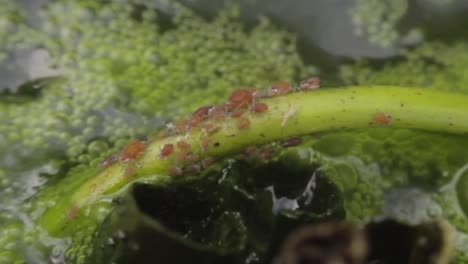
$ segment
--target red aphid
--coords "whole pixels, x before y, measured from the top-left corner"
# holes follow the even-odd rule
[[[214,134],[220,130],[221,128],[212,124],[205,124],[203,127],[203,128],[207,133],[211,135],[212,134]]]
[[[178,120],[176,121],[175,122],[175,128],[176,132],[181,133],[185,132],[186,126],[186,121],[184,120]]]
[[[190,129],[198,126],[198,125],[201,121],[201,119],[197,118],[192,118],[188,120],[187,123],[187,127]]]
[[[251,107],[251,111],[258,113],[265,112],[267,109],[268,111],[268,105],[264,103],[256,103]]]
[[[275,152],[275,149],[272,147],[266,147],[262,149],[261,150],[259,156],[258,154],[258,159],[263,160],[267,160],[271,158]]]
[[[374,114],[374,119],[378,124],[383,125],[390,125],[391,123],[391,116],[386,114],[382,112],[381,112]]]
[[[160,154],[160,158],[164,158],[172,154],[174,150],[174,145],[172,144],[165,144],[161,150]]]
[[[145,143],[142,141],[132,141],[125,146],[123,150],[120,154],[118,159],[122,162],[126,162],[128,161],[137,159],[144,151],[145,149]]]
[[[185,162],[187,155],[187,153],[183,151],[179,152],[176,155],[176,162]]]
[[[210,111],[213,107],[213,106],[209,105],[211,106],[205,106],[201,107],[194,111],[191,117],[192,118],[196,118],[202,120],[208,118]]]
[[[158,133],[156,137],[159,139],[161,139],[166,137],[170,134],[169,133],[168,129],[164,129],[162,130]]]
[[[204,120],[208,118],[209,116],[210,110],[214,107],[212,106],[203,106],[194,111],[192,115],[188,121],[188,128],[192,128],[198,126],[199,123]]]
[[[198,154],[194,153],[189,153],[186,158],[186,160],[191,162],[195,162],[200,160],[200,156]]]
[[[187,149],[191,147],[192,146],[188,143],[182,140],[177,142],[177,147],[180,149]]]
[[[168,171],[169,171],[169,175],[172,176],[177,176],[181,174],[182,174],[183,170],[182,172],[182,169],[176,166],[171,166],[173,167],[170,167]]]
[[[267,96],[270,97],[286,94],[292,92],[293,89],[290,83],[282,81],[283,82],[278,82],[273,84],[267,91]]]
[[[104,167],[108,167],[113,164],[119,159],[117,154],[113,154],[109,156],[103,160],[99,163],[99,166]]]
[[[205,168],[212,164],[214,162],[214,158],[210,157],[207,157],[201,161],[201,164],[203,168]]]
[[[252,88],[242,88],[244,89],[239,89],[233,92],[228,99],[229,106],[233,109],[243,106],[248,105],[253,102],[254,98],[254,94],[256,90]]]
[[[309,91],[318,89],[320,86],[320,78],[316,77],[311,77],[313,78],[309,78],[303,81],[298,88],[299,91]]]
[[[209,143],[209,137],[207,136],[202,136],[201,139],[201,147],[203,151],[207,150]]]
[[[195,174],[200,172],[201,170],[201,166],[197,164],[192,164],[188,166],[185,170],[185,172],[192,174]]]
[[[131,177],[135,175],[135,171],[136,169],[134,165],[131,165],[127,167],[124,174],[124,177]]]
[[[299,145],[302,143],[302,139],[299,137],[292,137],[294,138],[291,138],[281,141],[280,144],[282,147],[291,147]]]
[[[258,147],[254,146],[249,146],[244,150],[244,154],[245,158],[252,158],[256,156],[258,152]]]
[[[227,113],[229,110],[229,105],[225,104],[221,104],[213,107],[210,109],[209,114],[212,120],[216,121],[220,121],[224,119],[227,115]]]
[[[69,209],[67,214],[69,218],[74,219],[77,217],[79,210],[80,209],[76,206],[74,205]]]
[[[241,129],[245,129],[249,127],[250,125],[250,121],[249,119],[244,117],[239,120],[237,124],[237,128]]]
[[[229,115],[234,118],[238,118],[242,116],[245,112],[245,110],[241,108],[236,108],[238,109],[233,110],[231,114]]]

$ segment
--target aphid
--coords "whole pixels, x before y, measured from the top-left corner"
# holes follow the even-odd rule
[[[187,161],[194,162],[199,161],[200,159],[199,155],[195,153],[189,153],[186,158]]]
[[[248,146],[244,151],[244,157],[248,159],[251,158],[255,157],[258,153],[259,150],[258,147],[254,146]]]
[[[134,165],[131,165],[127,167],[124,174],[124,177],[130,177],[134,175],[135,173],[135,169],[136,169]]]
[[[207,157],[201,161],[201,166],[204,168],[208,167],[210,165],[214,162],[214,158],[210,157]]]
[[[207,133],[211,135],[212,134],[214,134],[220,130],[221,128],[212,124],[205,124],[203,127],[203,128]]]
[[[74,205],[69,209],[67,214],[69,218],[74,219],[77,217],[79,209],[77,206]]]
[[[245,129],[249,127],[250,125],[250,121],[249,119],[244,117],[245,118],[242,118],[238,121],[237,126],[238,129]]]
[[[173,166],[168,169],[170,177],[171,176],[177,176],[181,174],[182,174],[183,170],[182,172],[182,169],[176,166]]]
[[[170,134],[169,133],[168,129],[164,129],[162,130],[158,133],[156,137],[159,139],[161,139],[166,137]]]
[[[174,147],[173,144],[165,144],[162,149],[159,156],[161,157],[159,158],[164,158],[170,155],[174,151]]]
[[[122,162],[126,162],[130,160],[134,160],[136,159],[144,152],[145,148],[145,143],[142,141],[132,141],[125,146],[123,150],[120,154],[118,159]]]
[[[192,174],[192,173],[195,174],[199,173],[201,170],[201,169],[200,165],[196,164],[192,164],[188,166],[185,170],[185,172]]]
[[[254,94],[256,90],[252,88],[242,88],[244,89],[239,89],[235,91],[229,96],[228,100],[229,106],[233,109],[250,104],[253,101],[254,97],[253,93]]]
[[[282,82],[279,82],[272,84],[270,88],[267,89],[267,96],[270,97],[285,94],[292,92],[293,89],[289,82],[280,81]]]
[[[198,125],[201,121],[200,119],[196,118],[192,118],[187,121],[187,125],[188,129],[190,129],[198,126]]]
[[[177,147],[180,149],[187,149],[191,147],[192,146],[188,143],[182,140],[177,142]]]
[[[258,113],[265,112],[267,109],[268,111],[268,105],[264,103],[256,103],[251,107],[251,111]]]
[[[188,122],[188,128],[192,128],[197,126],[200,122],[208,118],[209,117],[210,109],[212,109],[213,106],[203,106],[205,107],[201,107],[194,111],[191,117]]]
[[[381,112],[374,114],[374,119],[378,124],[383,125],[390,125],[391,123],[391,116],[386,114],[382,112]]]
[[[187,154],[185,151],[181,151],[177,153],[176,156],[176,162],[184,162],[186,160]]]
[[[275,149],[273,147],[269,146],[270,147],[265,147],[261,149],[259,155],[258,154],[258,159],[263,160],[269,160],[275,152]]]
[[[225,104],[221,104],[213,107],[210,109],[209,114],[212,120],[216,121],[220,121],[224,119],[227,115],[227,113],[229,109],[229,105]]]
[[[118,160],[118,156],[117,154],[113,154],[107,157],[99,163],[99,166],[104,167],[108,167],[113,164]]]
[[[291,147],[296,146],[302,143],[302,139],[299,137],[292,137],[294,138],[291,138],[281,141],[280,144],[282,147]]]
[[[176,122],[175,120],[175,125],[176,129],[175,127],[176,132],[181,133],[185,132],[186,126],[186,121],[184,120],[177,120]]]
[[[320,78],[316,77],[312,77],[307,79],[302,82],[301,83],[298,88],[299,91],[309,91],[318,89],[320,86]]]
[[[297,108],[294,106],[290,106],[290,107],[286,113],[284,114],[283,119],[281,125],[281,127],[284,127],[289,119],[291,117],[297,112]]]
[[[207,136],[202,136],[201,139],[201,147],[203,151],[207,150],[209,143],[209,137]]]
[[[201,107],[194,111],[191,117],[192,118],[196,118],[202,120],[208,118],[210,111],[213,107],[214,106],[208,105],[210,106],[205,106]]]
[[[236,108],[238,109],[233,110],[230,116],[234,118],[237,118],[242,116],[245,112],[245,110],[241,108]]]

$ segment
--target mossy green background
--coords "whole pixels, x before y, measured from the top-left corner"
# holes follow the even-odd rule
[[[51,1],[39,11],[42,24],[31,24],[26,11],[12,1],[0,0],[0,59],[8,60],[11,50],[45,50],[49,55],[53,76],[43,80],[38,93],[33,96],[24,96],[19,103],[6,100],[5,88],[0,95],[0,196],[3,202],[0,212],[0,263],[18,263],[47,260],[50,250],[56,259],[65,254],[67,259],[83,264],[92,249],[87,246],[91,241],[95,226],[93,220],[78,219],[83,227],[72,238],[58,239],[49,237],[33,224],[46,208],[55,206],[57,200],[79,183],[92,176],[99,160],[114,152],[131,139],[151,136],[166,122],[191,112],[199,106],[221,102],[235,87],[265,87],[278,80],[298,83],[301,79],[319,73],[320,65],[305,65],[298,52],[296,35],[262,17],[251,27],[239,22],[239,9],[234,5],[213,18],[207,19],[176,3],[170,3],[164,12],[119,1],[109,4],[101,4],[96,1]],[[466,210],[466,195],[461,194],[466,176],[457,185],[451,177],[468,161],[468,141],[463,137],[404,130],[391,131],[384,129],[368,131],[336,132],[308,140],[303,147],[317,152],[330,162],[328,174],[345,192],[348,219],[361,222],[368,216],[381,214],[383,194],[391,188],[416,186],[432,194],[433,205],[442,207],[444,211],[430,217],[446,216],[457,229],[461,230],[456,263],[461,263],[468,257],[460,252],[466,249],[468,223],[462,209]],[[364,59],[337,64],[335,74],[328,73],[321,83],[346,84],[382,84],[411,86],[468,93],[468,42],[461,38],[455,41],[430,40],[409,48],[402,48],[398,58],[378,64]],[[351,15],[361,34],[377,45],[394,45],[399,39],[398,23],[408,11],[407,0],[384,3],[357,1]],[[380,11],[372,19],[367,16],[369,8]],[[22,89],[8,94],[22,96]],[[100,218],[108,211],[104,205],[101,213]],[[460,208],[454,205],[464,201]],[[386,9],[391,15],[385,16]]]

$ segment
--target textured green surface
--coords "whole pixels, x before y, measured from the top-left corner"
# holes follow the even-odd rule
[[[40,12],[45,24],[29,25],[25,22],[26,12],[16,6],[14,1],[0,0],[0,50],[38,46],[46,50],[62,79],[46,79],[36,95],[27,97],[21,92],[0,96],[0,195],[2,202],[0,213],[0,263],[36,263],[64,255],[72,263],[86,263],[86,258],[93,253],[92,243],[96,229],[114,207],[109,196],[90,207],[82,206],[73,220],[67,214],[74,203],[94,202],[105,189],[113,193],[127,181],[114,176],[122,173],[118,166],[111,167],[109,177],[117,181],[103,180],[101,169],[96,166],[100,159],[118,150],[129,140],[150,135],[166,121],[186,114],[201,105],[220,102],[236,87],[248,86],[265,87],[278,80],[296,82],[310,74],[297,55],[295,37],[263,19],[254,27],[246,30],[238,21],[237,10],[233,8],[208,21],[177,5],[170,7],[177,15],[170,24],[164,14],[118,2],[102,5],[95,1],[52,1]],[[410,222],[412,214],[423,214],[427,220],[446,216],[458,231],[456,263],[466,262],[468,222],[466,216],[466,174],[462,175],[457,182],[453,177],[468,160],[468,144],[466,136],[401,129],[396,127],[416,128],[448,132],[466,132],[466,100],[464,96],[441,95],[429,100],[430,90],[459,93],[466,93],[468,88],[468,45],[461,41],[449,43],[425,42],[412,50],[403,50],[401,59],[386,62],[378,69],[366,61],[343,65],[334,82],[360,86],[387,85],[408,87],[401,92],[409,96],[399,97],[383,88],[367,92],[356,101],[350,100],[349,89],[340,90],[335,98],[334,90],[310,94],[310,102],[302,95],[276,99],[277,109],[271,109],[266,115],[253,118],[252,134],[240,134],[218,150],[206,154],[222,156],[237,152],[253,142],[262,143],[287,136],[328,129],[340,131],[316,134],[299,147],[312,158],[319,158],[329,165],[321,169],[343,192],[346,218],[355,222],[365,221],[371,216],[381,216],[384,194],[394,188],[417,187],[431,194],[431,207],[408,210],[398,216]],[[374,18],[369,18],[364,1],[358,1],[361,6],[355,8],[355,22],[368,21],[361,28],[363,34],[368,35],[373,43],[385,46],[396,42],[395,27],[406,10],[405,1],[387,2],[393,12],[387,16],[380,8]],[[160,144],[155,141],[138,176],[159,172],[142,181],[165,183],[168,163],[160,164],[156,159]],[[281,126],[283,115],[298,102],[304,104],[282,130],[268,130],[268,140],[259,139],[254,132],[263,131],[262,124]],[[353,130],[341,130],[342,125],[348,128],[366,127],[375,113],[382,111],[393,117],[390,127]],[[95,182],[101,184],[97,192],[90,191],[88,180],[100,174]],[[43,229],[34,224],[38,222],[64,237],[53,238]],[[237,130],[226,122],[226,131]],[[8,53],[0,52],[0,58],[7,59]],[[379,26],[370,28],[375,18]],[[386,40],[380,32],[391,37]]]

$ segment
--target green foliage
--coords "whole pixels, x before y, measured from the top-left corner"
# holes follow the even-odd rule
[[[400,36],[397,30],[397,26],[403,16],[405,15],[408,8],[408,4],[407,0],[358,0],[350,13],[353,22],[355,26],[355,33],[360,36],[364,36],[368,38],[370,43],[384,47],[393,46]]]
[[[19,215],[27,213],[32,221],[38,221],[45,210],[67,203],[59,203],[88,179],[96,175],[98,160],[116,151],[129,140],[147,135],[166,121],[189,113],[199,106],[219,102],[236,87],[251,86],[262,87],[279,80],[295,82],[309,73],[297,55],[294,36],[262,19],[253,29],[236,22],[239,14],[237,8],[231,8],[209,22],[179,5],[171,5],[169,9],[176,15],[170,20],[164,12],[140,6],[117,2],[103,4],[97,1],[53,1],[42,10],[43,25],[33,27],[24,22],[25,13],[12,1],[0,0],[0,59],[8,58],[6,51],[16,48],[40,47],[50,53],[51,65],[62,78],[47,79],[36,96],[22,97],[20,101],[0,100],[0,166],[0,196],[9,198],[4,202],[7,206],[25,202],[16,213],[0,207],[0,263],[22,263],[25,247],[52,248],[77,263],[84,263],[93,253],[92,243],[98,223],[107,216],[112,205],[103,201],[88,212],[79,212],[66,228],[74,235],[69,239],[53,240],[49,237],[37,243],[40,231],[30,226],[23,232]],[[373,129],[350,132],[329,133],[311,139],[293,151],[287,150],[270,162],[321,166],[322,177],[331,180],[323,185],[336,187],[337,200],[330,199],[329,204],[337,203],[335,215],[341,214],[341,194],[346,219],[357,222],[382,214],[383,193],[393,187],[417,186],[432,192],[451,182],[451,177],[468,159],[468,140],[463,137],[404,130]],[[439,90],[468,92],[468,44],[425,43],[412,50],[403,51],[402,58],[377,68],[365,61],[341,67],[339,79],[346,84],[383,84],[413,86]],[[374,1],[359,1],[352,15],[360,34],[368,35],[373,43],[384,46],[392,45],[398,38],[395,27],[407,10],[407,1],[387,1],[382,5]],[[6,157],[14,157],[16,167],[30,167],[54,159],[68,162],[52,165],[55,169],[64,166],[56,176],[47,176],[48,187],[34,198],[34,203],[13,198],[21,189],[21,181],[15,178],[16,186],[11,179],[21,173],[14,173]],[[464,233],[468,232],[465,186],[466,176],[449,190],[433,196],[453,225]],[[267,163],[257,167],[251,164],[243,171],[240,165],[230,172],[247,194],[262,198],[256,181],[270,177]],[[250,182],[243,182],[240,171],[247,175],[257,173],[258,178],[248,177]],[[463,263],[467,256],[459,253],[456,261]],[[62,219],[68,215],[53,215],[49,220]],[[37,171],[33,179],[44,179]],[[302,216],[286,215],[295,221]],[[459,202],[462,210],[452,209]],[[464,250],[463,243],[459,243],[458,251]],[[466,236],[459,239],[466,242]]]
[[[468,93],[468,75],[466,74],[468,62],[468,44],[465,42],[456,42],[452,44],[448,44],[439,42],[428,42],[422,44],[411,50],[407,50],[402,53],[403,59],[392,62],[386,63],[382,66],[377,68],[368,62],[364,61],[341,67],[341,77],[344,82],[348,84],[372,84],[401,85],[419,87],[438,90]]]
[[[236,87],[251,86],[263,87],[278,80],[296,82],[308,74],[296,52],[294,36],[274,26],[266,19],[261,19],[256,27],[246,29],[237,21],[238,11],[233,7],[209,22],[176,3],[169,8],[176,14],[171,18],[164,12],[123,2],[103,3],[96,1],[52,1],[41,10],[42,24],[30,25],[26,22],[24,10],[10,0],[0,0],[0,32],[2,56],[6,59],[10,50],[33,48],[45,49],[50,56],[50,66],[61,78],[46,78],[35,96],[24,98],[22,89],[1,98],[0,105],[0,163],[8,167],[0,172],[0,193],[5,199],[4,204],[22,203],[20,213],[27,212],[34,222],[47,208],[55,207],[83,182],[96,174],[98,161],[121,148],[128,140],[147,135],[170,119],[189,113],[202,104],[219,102]],[[33,204],[19,199],[17,194],[23,190],[22,179],[44,181],[44,177],[36,173],[32,178],[12,171],[38,166],[53,159],[66,161],[70,164],[82,164],[64,174],[69,165],[64,166],[56,176],[48,176],[47,190],[41,192]],[[71,240],[72,245],[66,252],[66,258],[81,262],[91,253],[89,245],[99,216],[86,217],[79,212],[72,227],[77,227]],[[11,248],[10,240],[0,245],[2,264],[23,259],[25,244],[17,243],[18,247]],[[27,247],[57,248],[59,257],[63,253],[68,242],[61,240],[47,242],[29,241]],[[4,225],[4,219],[18,217],[8,211],[2,212],[0,216],[2,229],[9,232],[13,229]],[[92,212],[107,213],[107,204],[102,206]],[[27,232],[33,237],[38,235],[32,225]],[[14,163],[7,163],[5,157],[14,157]],[[62,219],[65,215],[57,215],[55,219]]]
[[[151,129],[159,126],[166,120],[188,113],[203,104],[218,102],[235,88],[250,85],[263,87],[277,80],[295,81],[308,73],[295,52],[295,39],[291,34],[277,29],[264,19],[254,28],[247,30],[235,20],[238,15],[236,8],[232,8],[211,21],[207,21],[197,16],[182,6],[174,5],[176,14],[172,21],[159,26],[155,22],[166,19],[167,14],[159,14],[154,10],[121,3],[98,4],[94,1],[64,1],[49,3],[40,14],[44,22],[40,28],[26,27],[13,33],[24,43],[45,47],[51,56],[51,63],[66,80],[44,86],[41,97],[31,103],[8,107],[1,116],[0,134],[6,135],[8,143],[17,142],[29,149],[54,149],[63,151],[71,161],[83,163],[99,156],[105,156],[129,139],[146,135]]]

